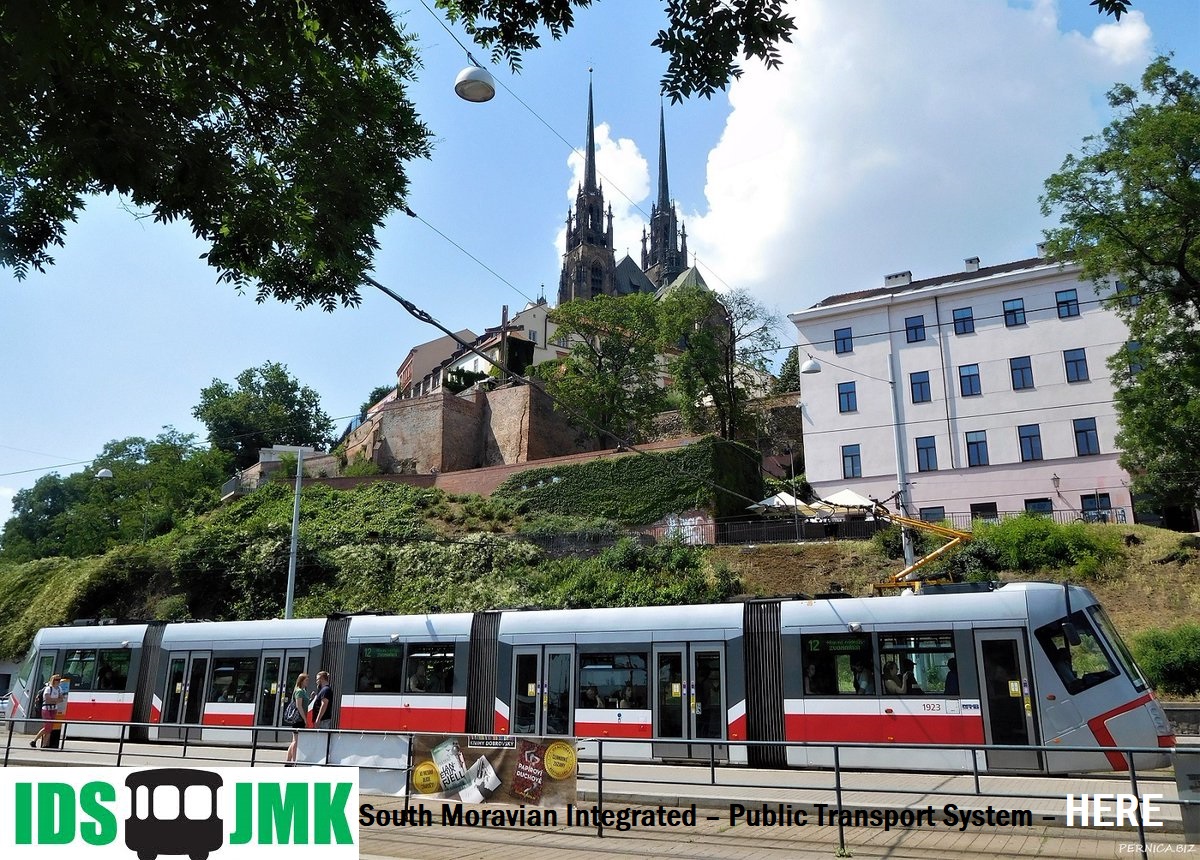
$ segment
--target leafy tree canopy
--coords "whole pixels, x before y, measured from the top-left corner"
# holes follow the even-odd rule
[[[778,377],[772,387],[772,394],[783,394],[801,391],[801,382],[799,368],[799,347],[792,347],[782,363]]]
[[[1059,172],[1047,179],[1041,201],[1044,214],[1058,214],[1063,226],[1046,232],[1051,254],[1080,262],[1083,277],[1106,283],[1115,275],[1125,284],[1111,304],[1129,326],[1133,349],[1123,347],[1109,363],[1118,386],[1116,397],[1120,427],[1121,464],[1135,476],[1135,490],[1169,504],[1194,504],[1200,489],[1200,339],[1195,336],[1200,317],[1200,81],[1190,72],[1174,69],[1168,56],[1154,58],[1142,76],[1140,90],[1122,84],[1111,89],[1108,100],[1118,115],[1100,135],[1086,138],[1081,154],[1068,156]]]
[[[218,379],[201,391],[201,401],[193,410],[193,415],[209,429],[209,438],[214,447],[232,454],[237,468],[243,468],[258,462],[258,450],[275,444],[323,447],[330,441],[334,423],[321,408],[318,393],[288,374],[286,364],[267,362],[260,367],[247,369],[236,377],[237,389]]]
[[[19,561],[56,556],[79,557],[101,553],[116,543],[132,543],[168,532],[184,517],[209,510],[218,503],[221,483],[228,474],[230,457],[219,450],[197,447],[194,436],[168,427],[151,441],[137,436],[109,442],[88,468],[63,478],[54,473],[40,478],[33,487],[19,491],[13,500],[13,515],[5,524],[0,539],[0,558]],[[95,474],[104,468],[113,474],[111,478],[99,479]]]
[[[617,298],[602,295],[590,300],[568,302],[551,311],[550,317],[560,335],[567,335],[573,344],[566,358],[534,366],[532,374],[543,380],[550,394],[569,409],[573,417],[584,419],[585,429],[621,439],[640,438],[648,430],[652,416],[664,407],[666,397],[658,384],[659,307],[652,294],[633,294]]]
[[[395,389],[397,385],[393,384],[386,384],[377,386],[371,390],[363,404],[360,407],[360,415],[365,415],[369,408],[381,400]]]

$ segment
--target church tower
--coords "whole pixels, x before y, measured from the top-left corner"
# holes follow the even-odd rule
[[[649,228],[649,249],[647,249],[647,233],[643,230],[642,245],[642,270],[658,290],[669,285],[686,269],[687,252],[686,231],[678,226],[676,210],[670,199],[668,181],[664,112],[660,104],[660,128],[658,198],[652,206]]]
[[[587,300],[599,295],[615,295],[617,291],[615,273],[616,266],[613,245],[612,209],[605,212],[603,193],[596,180],[594,119],[591,82],[589,82],[586,156],[584,181],[578,190],[574,212],[568,211],[566,226],[566,248],[560,282],[558,298],[558,305],[577,299]]]

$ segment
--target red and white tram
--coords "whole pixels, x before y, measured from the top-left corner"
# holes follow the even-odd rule
[[[762,600],[723,605],[467,613],[417,616],[360,615],[285,621],[154,623],[50,628],[39,631],[14,683],[12,719],[28,719],[35,691],[56,671],[71,684],[65,716],[72,735],[115,737],[116,727],[87,724],[102,721],[148,723],[134,737],[248,743],[250,727],[276,727],[297,674],[326,667],[334,675],[334,728],[451,733],[558,735],[606,739],[605,757],[727,761],[761,766],[829,766],[833,751],[820,743],[868,742],[873,749],[843,749],[840,762],[851,767],[970,770],[973,763],[968,751],[912,748],[930,744],[977,744],[1003,747],[975,753],[975,764],[987,771],[1072,772],[1126,768],[1119,753],[1044,752],[1030,747],[1158,747],[1164,753],[1139,755],[1138,767],[1161,767],[1174,740],[1165,714],[1101,606],[1088,590],[1045,583],[1015,583],[1001,586],[943,586],[891,597]],[[755,741],[811,741],[805,746],[755,746]]]

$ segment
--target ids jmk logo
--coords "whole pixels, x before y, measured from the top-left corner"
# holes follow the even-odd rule
[[[185,855],[194,860],[203,860],[220,850],[219,860],[253,856],[258,860],[274,856],[296,858],[297,846],[313,846],[322,858],[358,856],[355,835],[350,826],[348,810],[357,809],[357,770],[315,768],[279,777],[277,771],[222,770],[166,769],[139,770],[107,769],[101,772],[116,779],[87,779],[94,771],[54,768],[56,779],[12,782],[3,788],[11,790],[12,845],[19,848],[36,848],[38,860],[51,860],[56,857],[91,858],[137,855],[140,860],[154,860],[157,856]]]

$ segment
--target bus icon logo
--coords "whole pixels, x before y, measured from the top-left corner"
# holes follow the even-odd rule
[[[178,768],[146,770],[130,774],[125,781],[131,796],[130,816],[125,820],[125,842],[127,847],[137,854],[138,860],[152,860],[161,855],[187,855],[193,860],[204,860],[223,845],[223,821],[217,813],[217,790],[224,784],[220,775],[208,771]]]

